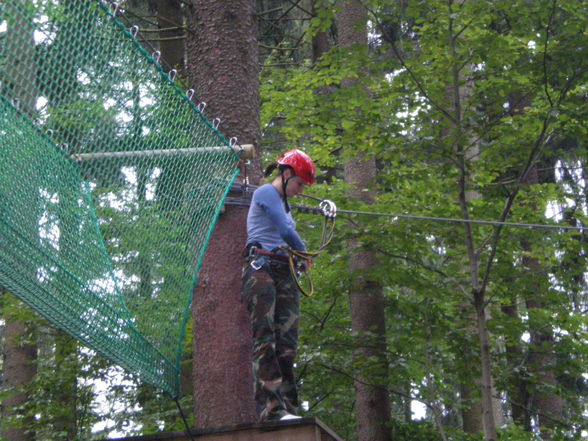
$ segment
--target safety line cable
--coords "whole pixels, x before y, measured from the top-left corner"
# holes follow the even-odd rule
[[[401,218],[404,219],[456,223],[465,223],[496,226],[503,226],[519,228],[535,228],[550,229],[585,231],[586,226],[572,226],[526,223],[469,219],[449,218],[443,217],[423,216],[377,212],[340,209],[338,208],[336,213],[351,215],[361,215],[381,217]],[[250,201],[245,199],[231,198],[227,198],[224,202],[228,205],[233,205],[250,206]],[[321,214],[321,212],[318,208],[292,204],[291,207],[300,211]],[[313,196],[301,194],[301,196],[320,201],[324,200]]]
[[[339,209],[338,212],[348,214],[365,215],[385,217],[399,218],[417,220],[424,220],[454,223],[465,223],[498,226],[503,226],[523,228],[535,228],[583,231],[586,227],[582,226],[568,226],[543,224],[523,223],[499,221],[451,218],[426,216],[406,215],[386,213],[377,212],[359,211],[347,210]]]
[[[539,228],[548,229],[575,230],[582,231],[587,227],[583,226],[575,226],[553,225],[545,224],[523,223],[499,221],[451,218],[428,216],[408,215],[377,212],[347,210],[338,208],[337,211],[339,213],[355,215],[363,215],[409,219],[416,220],[424,220],[454,223],[465,223],[498,226],[507,226],[521,228]],[[314,196],[303,194],[299,194],[301,196],[318,201],[324,200]],[[309,207],[306,209],[313,209]],[[305,207],[300,208],[304,209]]]

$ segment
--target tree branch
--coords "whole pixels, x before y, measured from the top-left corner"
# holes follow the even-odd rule
[[[504,222],[510,211],[515,199],[519,192],[521,187],[532,167],[538,158],[544,145],[548,142],[551,136],[545,136],[550,123],[550,113],[544,118],[542,130],[530,154],[526,164],[518,180],[516,188],[511,192],[499,217],[499,222]],[[490,273],[493,263],[501,233],[504,226],[497,224],[493,238],[489,257],[487,263],[483,280],[480,289],[482,294],[485,291],[489,281]]]
[[[422,83],[406,62],[398,49],[395,43],[390,43],[392,49],[394,53],[401,65],[407,72],[421,93],[431,105],[433,107],[442,113],[447,119],[453,123],[455,123],[454,117],[441,106],[436,101],[432,99]],[[364,7],[371,15],[376,23],[382,31],[388,37],[389,41],[394,41],[388,33],[385,26],[383,26],[376,13],[373,11],[363,1],[361,2]]]
[[[399,255],[388,252],[378,248],[376,248],[376,251],[388,257],[395,258],[407,261],[417,265],[425,269],[438,274],[455,283],[455,284],[466,298],[469,298],[469,294],[467,290],[460,284],[458,280],[451,276],[447,274],[438,268],[431,266],[417,260],[404,255]]]
[[[261,16],[272,14],[270,13],[278,12],[282,11],[282,7],[277,7],[275,8],[260,12],[256,14],[259,17],[263,17]]]
[[[286,0],[293,6],[288,11],[294,8],[296,8],[302,11],[308,15],[310,17],[314,16],[313,15],[312,12],[307,11],[306,9],[301,6],[300,7],[301,0],[296,0],[295,2],[291,0]]]

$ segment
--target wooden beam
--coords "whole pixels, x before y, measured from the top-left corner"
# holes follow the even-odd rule
[[[289,441],[345,441],[317,418],[310,417],[296,420],[282,421],[277,421],[262,423],[241,424],[236,426],[231,426],[207,429],[195,429],[191,430],[192,439],[199,441]],[[151,435],[112,439],[103,441],[192,441],[185,432],[169,432]]]

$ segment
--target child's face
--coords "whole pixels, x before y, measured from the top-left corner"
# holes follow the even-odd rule
[[[294,176],[288,180],[288,183],[286,189],[286,196],[288,197],[292,197],[302,193],[305,187],[305,184],[300,177],[296,176]]]

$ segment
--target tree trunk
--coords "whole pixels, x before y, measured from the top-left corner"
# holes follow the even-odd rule
[[[9,441],[28,441],[36,439],[33,430],[33,416],[27,413],[27,404],[30,400],[28,386],[36,374],[36,359],[37,349],[35,344],[31,341],[32,331],[28,324],[21,318],[15,317],[24,315],[22,311],[23,306],[20,301],[10,296],[10,300],[5,297],[9,295],[5,290],[0,288],[0,294],[6,298],[2,301],[9,304],[5,310],[9,314],[4,316],[6,323],[4,329],[4,339],[2,351],[3,357],[3,376],[2,391],[6,396],[1,403],[3,420],[2,429],[2,434]]]
[[[514,423],[521,427],[528,432],[532,431],[531,420],[531,415],[529,411],[529,397],[526,373],[524,369],[520,369],[512,376],[509,394],[509,402]],[[514,338],[507,339],[505,342],[506,348],[506,353],[508,364],[512,366],[522,365],[525,355],[521,344],[522,338],[522,333],[517,333]],[[501,308],[502,312],[510,318],[517,321],[520,320],[516,299],[513,299],[513,303],[508,305],[503,305]]]
[[[370,365],[367,370],[372,373],[359,372],[355,381],[357,416],[357,432],[359,441],[388,441],[392,439],[390,423],[390,401],[386,384],[388,368],[386,349],[385,304],[382,288],[378,282],[370,280],[365,271],[378,265],[378,261],[374,251],[362,249],[362,244],[353,239],[349,244],[351,251],[349,266],[353,282],[349,293],[353,332],[359,335],[359,347],[356,353],[357,360],[370,360]],[[340,1],[341,9],[337,16],[339,41],[339,47],[351,47],[356,45],[367,50],[367,17],[366,10],[359,0]],[[376,192],[366,190],[373,185],[376,174],[376,165],[375,158],[360,154],[345,164],[344,171],[345,181],[352,185],[348,196],[365,203],[372,203]],[[344,80],[343,87],[353,86],[353,80]]]
[[[479,382],[471,383],[464,381],[459,385],[459,389],[461,401],[461,413],[463,424],[463,431],[470,434],[479,434],[483,432],[482,408],[479,396],[480,395],[475,393],[480,390]]]
[[[516,392],[512,400],[513,419],[524,427],[528,431],[532,430],[531,420],[532,416],[536,416],[542,439],[551,439],[551,429],[556,426],[562,418],[564,405],[562,398],[556,393],[558,383],[555,373],[556,361],[556,355],[553,349],[555,341],[551,327],[543,322],[534,320],[535,315],[543,309],[542,298],[549,283],[547,279],[548,270],[541,265],[537,258],[532,257],[533,245],[527,240],[521,240],[521,246],[525,253],[522,260],[522,267],[528,269],[534,283],[528,287],[525,296],[527,310],[529,317],[529,331],[531,336],[530,347],[525,366],[531,380],[518,376],[514,381],[513,388]],[[523,95],[513,93],[510,99],[512,111],[516,113],[521,113],[532,106],[530,98]],[[530,169],[521,182],[525,186],[539,185],[538,164],[532,164]],[[511,356],[520,359],[523,351],[518,343],[509,348]],[[503,311],[512,316],[517,313],[515,306],[511,306]]]
[[[188,9],[188,28],[199,32],[189,32],[187,37],[188,70],[187,75],[199,99],[207,103],[206,114],[209,119],[219,118],[221,122],[220,131],[228,138],[236,136],[240,144],[253,143],[257,148],[261,139],[260,124],[259,71],[259,61],[257,41],[257,26],[254,0],[236,0],[230,3],[220,0],[209,1],[199,0],[192,0],[192,7]],[[259,160],[252,162],[249,173],[254,182],[262,176]],[[261,155],[257,150],[257,159]]]
[[[77,382],[77,375],[79,371],[79,367],[77,361],[77,343],[72,337],[60,331],[56,331],[55,342],[55,372],[60,373],[56,377],[54,385],[54,398],[56,406],[56,413],[54,423],[54,432],[64,434],[64,439],[68,441],[75,440],[78,432],[77,421],[77,397],[78,393]]]
[[[10,441],[27,441],[35,439],[33,424],[34,420],[32,415],[27,415],[27,403],[31,402],[27,386],[33,379],[36,373],[36,362],[37,350],[33,337],[33,331],[25,319],[28,312],[20,301],[11,297],[6,290],[0,287],[0,295],[4,297],[4,302],[9,305],[5,310],[8,314],[4,316],[5,324],[2,352],[3,358],[3,374],[2,391],[6,396],[1,405],[1,411],[4,422],[1,429],[4,437]],[[15,2],[8,2],[2,5],[3,18],[7,18],[9,24],[4,38],[12,43],[17,50],[7,52],[4,71],[6,78],[0,78],[5,95],[15,100],[15,104],[23,113],[31,115],[35,113],[36,88],[33,27],[33,18],[30,10]],[[35,238],[38,234],[36,222],[32,221],[25,227],[30,238]],[[30,194],[22,196],[37,199],[36,189],[31,189]],[[31,283],[35,283],[36,274],[32,271],[28,275]],[[17,424],[6,424],[6,420],[11,420]]]
[[[332,44],[331,39],[327,31],[321,31],[312,36],[312,60],[314,64],[326,53],[332,48]],[[322,0],[313,0],[312,5],[312,11],[314,16],[318,15],[318,11],[323,10],[329,6]]]
[[[251,368],[252,337],[246,307],[240,295],[240,281],[242,262],[240,251],[246,243],[246,207],[231,206],[220,216],[201,270],[199,283],[194,293],[193,309],[194,343],[194,408],[197,428],[206,428],[256,421]],[[189,28],[197,31],[188,33],[187,43],[188,55],[187,73],[199,99],[208,103],[210,119],[217,117],[222,120],[221,129],[228,137],[237,136],[239,142],[258,145],[261,137],[259,124],[259,71],[254,0],[223,1],[194,0],[187,12]],[[255,177],[261,176],[259,162],[254,162],[252,169]]]
[[[78,361],[77,342],[70,336],[58,329],[50,328],[52,337],[51,348],[46,352],[53,352],[54,368],[59,374],[53,383],[49,388],[55,404],[55,409],[43,409],[44,413],[49,410],[55,412],[47,417],[55,419],[53,429],[56,433],[63,433],[66,440],[75,440],[78,433],[77,420],[78,388],[77,380],[81,366]],[[62,261],[66,268],[76,263],[72,261],[76,255],[75,250],[80,242],[78,234],[80,230],[79,219],[67,208],[75,205],[74,197],[70,192],[64,191],[60,193],[59,202],[64,206],[58,211],[61,215],[58,225],[60,231],[59,246]],[[55,278],[55,286],[63,286],[66,282],[69,274],[61,267],[57,272]],[[64,101],[63,105],[68,105]]]
[[[543,294],[547,288],[547,271],[536,258],[528,255],[532,252],[533,247],[528,241],[522,240],[522,247],[526,252],[522,262],[523,267],[528,269],[534,276],[535,283],[528,289],[526,303],[528,313],[531,338],[528,359],[528,363],[530,374],[534,378],[532,390],[528,390],[532,414],[536,415],[540,433],[542,439],[547,440],[552,438],[551,429],[557,426],[563,415],[563,399],[556,393],[558,384],[555,371],[557,361],[555,352],[553,349],[556,343],[550,324],[540,319],[536,320],[535,315],[542,316],[541,312],[544,308],[542,300]],[[529,185],[535,185],[539,184],[537,165],[533,165],[522,184]],[[544,283],[539,275],[545,275]]]
[[[497,439],[494,398],[494,387],[492,373],[492,368],[490,342],[490,334],[488,329],[485,299],[483,294],[476,292],[474,294],[474,304],[476,312],[481,358],[481,383],[482,405],[482,416],[485,440],[492,441]]]
[[[552,429],[558,426],[562,420],[564,404],[562,398],[557,393],[558,382],[555,374],[556,362],[556,355],[553,349],[556,343],[551,328],[547,327],[532,330],[531,339],[531,351],[529,355],[529,366],[535,377],[535,387],[531,394],[532,410],[537,417],[541,438],[545,440],[552,439]],[[543,308],[540,302],[528,301],[527,306],[530,315]]]
[[[477,425],[481,419],[484,438],[488,441],[497,440],[497,425],[503,419],[499,401],[495,398],[496,394],[492,373],[492,362],[488,318],[486,291],[480,276],[480,255],[476,248],[475,238],[470,224],[464,223],[464,236],[467,252],[472,298],[474,308],[472,332],[478,337],[480,354],[480,380],[473,382],[480,387],[481,399],[478,405],[472,394],[463,398],[468,409],[464,412],[464,430],[475,430],[477,435],[479,429]],[[465,81],[467,66],[462,66],[463,62],[458,54],[457,47],[459,34],[454,27],[454,20],[450,2],[447,38],[452,61],[451,79],[448,102],[454,119],[450,124],[451,143],[455,146],[456,156],[459,162],[460,175],[459,186],[459,202],[463,218],[469,220],[469,208],[471,201],[481,197],[477,192],[471,190],[471,164],[480,159],[480,145],[470,140],[472,136],[463,126],[465,109],[471,104],[472,82]],[[471,391],[469,384],[463,388],[466,393]],[[457,0],[458,4],[462,5],[468,0]],[[480,419],[472,413],[481,411]]]

